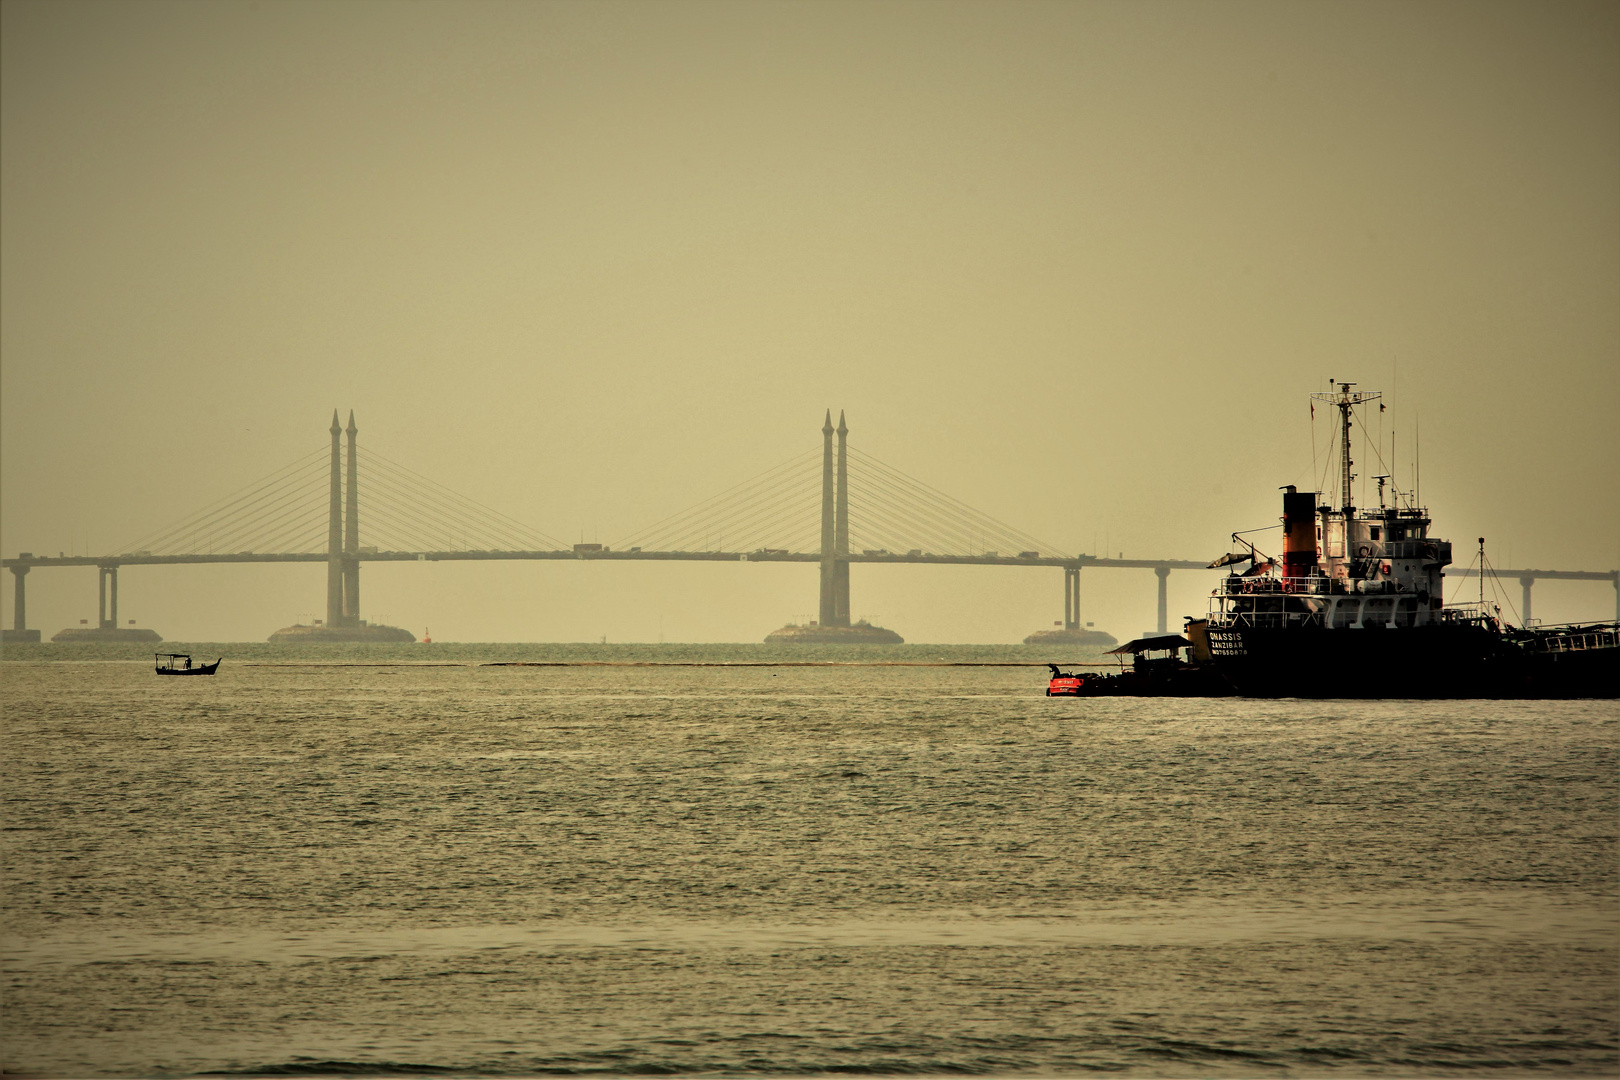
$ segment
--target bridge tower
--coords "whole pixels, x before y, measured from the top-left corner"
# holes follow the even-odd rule
[[[343,570],[344,610],[343,626],[358,626],[360,621],[359,586],[359,558],[357,462],[356,447],[357,429],[352,409],[346,430],[347,438],[347,482]]]
[[[820,554],[820,581],[819,624],[823,626],[836,625],[837,613],[835,580],[836,576],[835,503],[833,439],[834,431],[828,409],[822,431],[824,436],[822,502]]]
[[[833,428],[829,409],[824,423],[823,486],[821,537],[819,625],[827,627],[847,627],[851,626],[848,546],[849,530],[847,439],[848,429],[842,410],[837,429]],[[836,460],[834,455],[833,436],[837,434]]]
[[[850,600],[849,525],[847,447],[848,430],[842,409],[838,426],[835,511],[834,540],[834,626],[847,627],[851,625]]]
[[[341,442],[342,428],[335,408],[330,429],[331,441],[329,523],[327,562],[328,566],[327,599],[325,625],[329,627],[341,626],[344,617]]]

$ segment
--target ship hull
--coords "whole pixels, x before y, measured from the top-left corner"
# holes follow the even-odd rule
[[[1524,697],[1544,698],[1620,698],[1620,648],[1608,647],[1572,652],[1533,652],[1526,660]]]
[[[1430,626],[1404,629],[1342,630],[1235,627],[1208,630],[1213,661],[1241,695],[1256,697],[1348,698],[1484,698],[1525,696],[1522,658],[1512,655],[1497,635],[1475,626]]]

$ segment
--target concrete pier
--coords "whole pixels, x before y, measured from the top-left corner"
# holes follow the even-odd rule
[[[1070,631],[1078,629],[1080,624],[1080,568],[1065,568],[1064,593],[1065,606],[1064,621],[1064,629]]]
[[[119,626],[118,577],[119,564],[115,562],[102,562],[97,564],[98,580],[98,617],[96,626],[65,629],[52,636],[52,642],[109,643],[154,643],[162,641],[161,635],[150,629]]]
[[[1080,566],[1064,566],[1064,616],[1062,629],[1044,630],[1033,633],[1024,638],[1024,644],[1050,647],[1071,646],[1086,648],[1102,648],[1118,644],[1117,639],[1103,631],[1087,629],[1082,625],[1080,597]]]
[[[13,629],[20,631],[26,629],[26,577],[31,568],[25,565],[17,565],[10,568],[14,578],[14,608]],[[24,553],[22,557],[29,557],[32,553]]]
[[[1167,583],[1171,568],[1166,565],[1155,566],[1155,573],[1158,579],[1157,600],[1157,629],[1159,633],[1167,633]]]
[[[104,630],[118,627],[118,564],[105,564],[98,567],[98,625]]]
[[[40,632],[36,629],[31,630],[27,628],[26,604],[26,576],[32,568],[26,565],[11,565],[10,569],[14,578],[14,594],[13,627],[5,630],[0,638],[4,643],[36,643],[40,641]],[[32,558],[32,553],[21,553],[20,558],[27,559]]]

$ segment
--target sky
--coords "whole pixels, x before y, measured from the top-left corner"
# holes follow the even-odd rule
[[[3,0],[0,20],[0,552],[103,554],[157,530],[325,445],[332,409],[355,410],[362,446],[556,538],[610,543],[819,445],[824,412],[847,413],[852,446],[1062,551],[1207,561],[1227,550],[1230,533],[1277,523],[1281,485],[1317,486],[1331,430],[1307,400],[1335,378],[1383,392],[1387,471],[1410,488],[1417,458],[1436,533],[1467,551],[1483,535],[1496,566],[1612,570],[1620,560],[1620,8],[1607,2],[699,3],[101,2]],[[813,565],[376,564],[363,569],[362,615],[450,641],[751,641],[816,609]],[[856,568],[851,610],[918,642],[1012,642],[1063,617],[1058,569]],[[120,612],[174,640],[252,640],[324,613],[323,565],[124,569]],[[1152,572],[1096,569],[1083,574],[1083,618],[1123,639],[1155,625]],[[94,569],[40,569],[28,579],[29,622],[47,635],[96,615]],[[1607,583],[1539,583],[1538,618],[1612,619],[1616,597]],[[1214,574],[1173,573],[1171,619],[1203,612]]]

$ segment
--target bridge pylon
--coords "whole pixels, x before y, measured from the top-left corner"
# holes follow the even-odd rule
[[[347,462],[343,570],[343,626],[357,627],[360,623],[359,578],[359,521],[357,446],[357,429],[352,409],[346,430],[347,438]]]
[[[338,411],[334,409],[330,431],[331,443],[328,547],[327,552],[327,597],[325,625],[329,627],[340,626],[345,615],[343,569],[342,494],[341,444],[342,430],[339,420]]]
[[[837,625],[835,501],[833,440],[834,431],[829,408],[822,431],[824,436],[819,589],[819,626]]]
[[[848,429],[842,409],[837,433],[837,449],[833,568],[834,616],[833,626],[847,627],[851,625],[850,596],[848,467],[847,456],[847,441]]]
[[[833,429],[829,408],[824,425],[820,582],[820,602],[819,625],[827,627],[849,627],[851,623],[850,602],[849,559],[848,428],[842,409],[837,428]],[[837,436],[835,458],[833,435]]]

